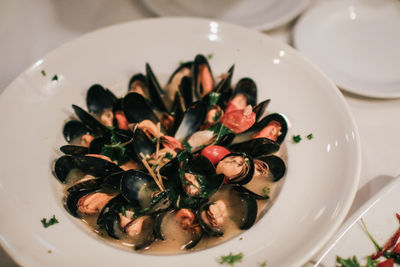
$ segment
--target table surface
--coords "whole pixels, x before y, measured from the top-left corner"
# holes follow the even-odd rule
[[[0,0],[0,34],[1,38],[0,47],[0,93],[22,72],[32,64],[55,48],[88,32],[113,24],[155,16],[151,11],[146,8],[140,0],[87,0],[83,1],[41,0]],[[359,131],[362,147],[362,166],[361,177],[357,194],[348,215],[349,216],[384,186],[400,173],[398,150],[400,143],[399,133],[400,127],[400,99],[390,100],[382,100],[367,98],[343,92],[345,98],[355,118]],[[291,34],[295,21],[265,33],[286,43],[291,44]],[[0,266],[17,266],[11,258],[0,248]]]

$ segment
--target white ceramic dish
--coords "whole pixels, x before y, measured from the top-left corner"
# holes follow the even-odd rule
[[[346,259],[355,255],[364,265],[367,257],[376,251],[373,244],[363,229],[360,219],[363,218],[368,230],[378,243],[383,246],[398,229],[399,224],[395,214],[399,213],[400,193],[400,178],[398,177],[382,189],[374,197],[369,200],[343,224],[335,235],[314,260],[316,266],[334,266],[336,261],[336,255]]]
[[[294,44],[300,51],[320,67],[339,87],[353,93],[370,97],[383,98],[395,98],[400,97],[400,55],[399,51],[400,43],[400,2],[396,0],[342,0],[340,1],[321,1],[303,15],[299,20],[294,29]]]
[[[211,0],[200,1],[192,0],[142,0],[147,7],[160,16],[187,16],[206,17],[212,19],[216,19],[237,24],[254,29],[266,31],[284,24],[293,19],[306,9],[310,2],[309,0],[221,0],[217,1]]]
[[[2,151],[0,175],[0,207],[3,213],[0,222],[0,239],[2,244],[18,263],[24,266],[130,266],[134,263],[143,266],[173,266],[177,264],[195,266],[218,266],[218,257],[231,253],[244,253],[243,266],[254,266],[266,260],[270,266],[298,266],[307,261],[324,244],[340,225],[350,207],[357,188],[360,170],[360,143],[355,123],[339,90],[316,68],[293,49],[258,32],[225,23],[199,19],[168,18],[144,20],[110,27],[88,34],[53,51],[19,76],[0,96],[0,118],[2,125],[0,136]],[[249,230],[238,237],[214,248],[178,256],[151,256],[120,250],[101,241],[64,210],[61,198],[61,186],[51,173],[51,167],[54,159],[61,155],[58,149],[64,142],[62,135],[63,124],[73,112],[70,104],[85,106],[84,100],[87,88],[94,83],[102,84],[118,94],[124,94],[130,77],[133,73],[144,71],[145,62],[150,62],[163,84],[181,60],[192,60],[196,53],[213,54],[210,63],[215,74],[224,72],[232,63],[236,65],[233,81],[237,81],[244,76],[250,76],[258,83],[259,99],[272,98],[269,109],[285,114],[291,123],[288,139],[294,134],[302,134],[304,140],[296,145],[289,141],[287,145],[289,164],[285,183],[275,203],[265,216]],[[45,229],[40,222],[43,217],[50,218],[54,213],[61,223]],[[304,138],[309,132],[316,136],[311,141]],[[58,74],[58,81],[51,80],[54,74]],[[45,70],[47,75],[43,76],[40,70]]]

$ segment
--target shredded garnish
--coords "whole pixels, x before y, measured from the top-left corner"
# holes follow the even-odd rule
[[[311,133],[306,136],[308,140],[311,140],[313,138],[313,134]]]
[[[41,74],[44,76],[46,76],[46,74],[45,70],[41,70]]]
[[[56,75],[54,75],[52,79],[52,81],[57,81],[58,80],[58,76]]]
[[[163,185],[162,180],[159,180],[158,178],[151,167],[150,166],[147,161],[146,158],[142,152],[140,154],[141,160],[143,164],[148,171],[149,173],[153,178],[157,185],[161,191],[164,191],[165,189]]]

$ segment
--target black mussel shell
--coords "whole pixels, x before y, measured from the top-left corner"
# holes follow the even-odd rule
[[[102,210],[99,215],[96,223],[101,227],[102,227],[107,231],[108,235],[116,239],[118,239],[121,237],[122,231],[120,224],[120,218],[119,213],[123,211],[121,210],[129,206],[129,204],[124,197],[120,193],[118,195],[111,199]]]
[[[204,175],[214,175],[215,173],[215,168],[214,166],[209,159],[204,156],[200,154],[193,154],[189,161],[187,168],[192,172]]]
[[[77,212],[78,210],[78,201],[83,197],[90,194],[95,193],[98,189],[99,191],[100,187],[93,187],[95,188],[84,189],[73,191],[70,192],[67,196],[65,200],[65,207],[68,212],[75,217],[79,218],[79,216]]]
[[[124,171],[119,167],[119,166],[114,163],[104,159],[88,155],[86,156],[78,156],[74,157],[74,159],[78,168],[79,169],[85,173],[91,174],[92,175],[96,177],[104,177],[111,174],[112,173],[116,173]]]
[[[168,189],[159,193],[153,197],[150,203],[149,208],[146,214],[155,214],[169,209],[176,198],[173,191]]]
[[[282,133],[277,137],[276,143],[281,144],[286,136],[288,129],[287,121],[286,120],[281,114],[277,113],[273,113],[266,116],[254,125],[252,132],[256,133],[261,130],[268,125],[271,121],[275,121],[279,123],[281,127],[281,128],[280,132]]]
[[[93,154],[101,154],[102,150],[105,145],[110,144],[110,140],[108,138],[104,137],[98,137],[91,141],[90,145],[89,146],[88,153]]]
[[[252,139],[244,142],[232,144],[227,147],[231,151],[238,152],[242,152],[247,154],[254,158],[257,157],[264,155],[268,155],[274,153],[278,151],[280,147],[280,145],[276,142],[267,138],[255,138],[257,139]]]
[[[227,155],[219,161],[216,167],[217,174],[218,173],[223,174],[227,171],[228,171],[232,168],[230,164],[234,164],[241,163],[236,160],[234,160],[235,158],[243,159],[243,172],[238,175],[234,177],[229,177],[225,176],[225,181],[234,184],[245,184],[249,182],[252,178],[254,174],[254,163],[252,157],[251,157],[245,153],[235,153],[235,152]],[[233,163],[232,160],[233,160],[235,161]]]
[[[237,95],[241,94],[245,97],[247,101],[247,105],[255,106],[257,102],[257,87],[255,83],[252,79],[245,77],[247,78],[242,78],[237,84],[233,93],[232,98],[232,99]]]
[[[149,175],[143,172],[135,170],[127,170],[122,176],[120,183],[120,190],[123,197],[130,203],[136,207],[145,208],[149,206],[153,198],[153,194],[157,191],[157,188],[152,177]]]
[[[236,191],[242,194],[246,194],[251,195],[254,199],[261,200],[266,200],[270,198],[268,195],[264,195],[258,194],[250,190],[245,187],[238,185],[233,185],[232,188]]]
[[[184,78],[190,78],[191,74],[192,62],[188,62],[181,64],[173,73],[169,79],[166,86],[166,90],[168,91],[169,97],[172,100],[176,93],[180,91],[180,89],[182,82]],[[191,90],[191,84],[190,82],[190,86],[189,90]]]
[[[147,62],[146,65],[146,78],[151,102],[162,112],[168,112],[168,111],[164,102],[165,95],[163,90],[159,84],[159,83],[150,66]]]
[[[79,181],[67,189],[67,192],[81,191],[82,190],[93,188],[98,188],[103,187],[103,178],[94,178],[86,180],[83,181]]]
[[[239,228],[243,230],[249,229],[254,223],[257,217],[257,213],[258,209],[257,202],[250,194],[240,194],[241,201],[244,202],[247,210],[247,214],[246,215],[241,222],[238,223]]]
[[[167,211],[169,212],[165,212],[157,214],[155,218],[155,227],[154,231],[155,237],[161,240],[166,240],[166,236],[164,233],[163,229],[166,225],[177,224],[176,227],[181,227],[178,222],[174,217],[176,216],[177,212],[178,211]],[[202,232],[200,228],[198,232],[193,229],[185,229],[187,230],[183,230],[185,237],[187,234],[189,241],[181,245],[186,249],[190,249],[195,247],[200,241],[203,235],[203,230]]]
[[[154,142],[148,138],[144,131],[139,128],[136,128],[134,133],[133,140],[133,141],[126,145],[127,150],[132,154],[130,155],[135,155],[135,159],[137,159],[139,163],[140,161],[141,163],[141,153],[145,156],[151,156],[155,151],[156,153],[156,144],[152,143]]]
[[[193,102],[193,94],[192,87],[193,79],[190,77],[187,76],[183,77],[179,86],[179,91],[184,101],[185,109],[191,106]]]
[[[266,163],[267,163],[270,172],[272,175],[274,183],[275,182],[281,179],[285,174],[286,170],[286,166],[284,162],[281,158],[278,157],[273,155],[268,155],[270,156],[262,156],[257,158],[257,160],[260,160]]]
[[[234,65],[232,65],[228,71],[226,77],[223,78],[218,84],[215,89],[215,92],[219,93],[220,97],[218,101],[218,105],[224,110],[226,106],[231,98],[233,91],[231,83],[234,70]]]
[[[91,134],[91,132],[89,128],[85,126],[86,125],[81,122],[76,120],[70,120],[72,121],[68,121],[64,126],[63,131],[63,135],[66,141],[69,143],[82,136],[86,134]]]
[[[182,141],[184,140],[194,133],[199,130],[200,127],[203,122],[206,115],[207,109],[206,105],[202,102],[199,101],[194,103],[188,108],[184,114],[183,118],[174,136],[177,140]]]
[[[64,155],[59,158],[55,161],[54,170],[55,175],[58,180],[63,183],[66,183],[66,180],[70,171],[73,169],[77,168],[77,165],[73,157],[69,155]]]
[[[137,93],[129,93],[124,97],[122,105],[124,113],[128,121],[132,123],[136,123],[140,122],[144,120],[149,120],[156,124],[160,121],[158,119],[153,112],[153,110],[145,98],[141,94]]]
[[[65,145],[61,147],[60,146],[60,151],[64,153],[64,154],[71,155],[83,155],[88,154],[89,149],[87,147],[74,145]]]
[[[154,221],[153,217],[145,215],[137,218],[127,225],[124,229],[127,229],[130,225],[131,224],[135,222],[135,220],[143,218],[145,221],[143,222],[144,226],[142,227],[142,231],[137,238],[140,239],[135,241],[134,251],[135,250],[139,250],[144,249],[149,246],[149,245],[155,241],[154,230],[155,221]]]
[[[95,118],[87,112],[78,106],[74,105],[72,105],[73,109],[74,109],[75,113],[82,122],[93,131],[95,135],[100,136],[104,136],[110,138],[111,136],[111,130],[102,124]]]
[[[133,75],[130,80],[128,86],[128,93],[134,92],[139,93],[143,93],[143,95],[144,97],[149,99],[149,96],[148,91],[146,78],[142,73],[138,73],[138,74]],[[140,87],[140,91],[139,92],[138,87]]]
[[[253,106],[253,111],[256,115],[256,121],[258,121],[262,118],[264,114],[266,109],[270,102],[270,99],[268,99],[259,103],[254,107]],[[250,127],[250,129],[248,131],[252,129]]]
[[[112,110],[116,102],[116,98],[111,92],[111,91],[104,89],[104,87],[98,84],[94,84],[88,89],[86,97],[86,102],[88,109],[89,112],[97,115],[101,115],[104,111],[108,109]]]
[[[211,204],[212,205],[215,203],[207,203],[203,205],[202,205],[199,210],[197,214],[197,218],[203,230],[210,235],[216,237],[223,236],[224,232],[224,231],[223,227],[215,227],[211,225],[207,218],[207,212]]]
[[[214,80],[211,68],[206,57],[200,54],[195,57],[192,68],[193,87],[194,95],[198,101],[199,100],[212,91],[215,83]],[[208,69],[209,73],[210,73],[210,77],[212,80],[212,88],[209,89],[203,88],[203,84],[201,80],[200,79],[199,72],[201,67],[203,66]]]

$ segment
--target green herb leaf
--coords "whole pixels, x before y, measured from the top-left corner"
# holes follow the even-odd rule
[[[302,139],[300,135],[293,135],[293,139],[292,137],[294,143],[299,143]]]
[[[338,256],[336,258],[337,267],[361,267],[361,266],[356,257],[357,256],[353,256],[352,258],[345,259]]]
[[[225,264],[233,266],[235,263],[242,262],[243,257],[243,253],[240,253],[235,255],[231,253],[229,255],[225,256],[221,256],[220,260],[219,261],[220,264]]]
[[[211,107],[212,107],[217,104],[219,99],[221,95],[220,93],[216,92],[211,92],[209,95],[209,101],[208,106]]]
[[[42,76],[46,76],[46,74],[45,70],[41,70],[41,72]]]
[[[217,134],[217,136],[214,142],[213,142],[214,144],[218,142],[220,139],[221,138],[226,135],[231,133],[232,131],[221,123],[217,123],[208,129],[208,130],[212,131]]]
[[[370,239],[373,243],[375,247],[378,252],[382,250],[382,248],[376,241],[370,233],[367,228],[365,223],[363,219],[361,218],[360,220],[365,231]]]
[[[213,57],[213,54],[211,53],[207,55],[207,57],[210,61]]]
[[[59,223],[57,219],[56,220],[55,215],[52,215],[54,216],[47,221],[47,219],[45,218],[42,219],[41,222],[43,226],[44,227],[46,228],[57,223]]]
[[[308,140],[314,139],[313,138],[313,134],[311,133],[306,136]]]
[[[121,206],[121,213],[124,214],[122,215],[126,217],[126,210],[125,206]]]
[[[179,60],[179,66],[182,66],[185,62],[181,60],[180,62]]]
[[[56,75],[54,75],[52,79],[52,81],[57,81],[58,80],[58,76]]]
[[[367,263],[365,267],[376,267],[378,266],[378,262],[374,260],[372,260],[370,256],[368,256],[367,261]]]
[[[216,122],[221,118],[222,113],[221,109],[220,111],[219,109],[213,118],[213,121]]]
[[[165,158],[171,160],[173,159],[173,155],[171,153],[167,152],[164,156],[163,158]]]
[[[266,267],[267,266],[267,262],[265,261],[264,261],[258,265],[260,266],[258,267]]]

